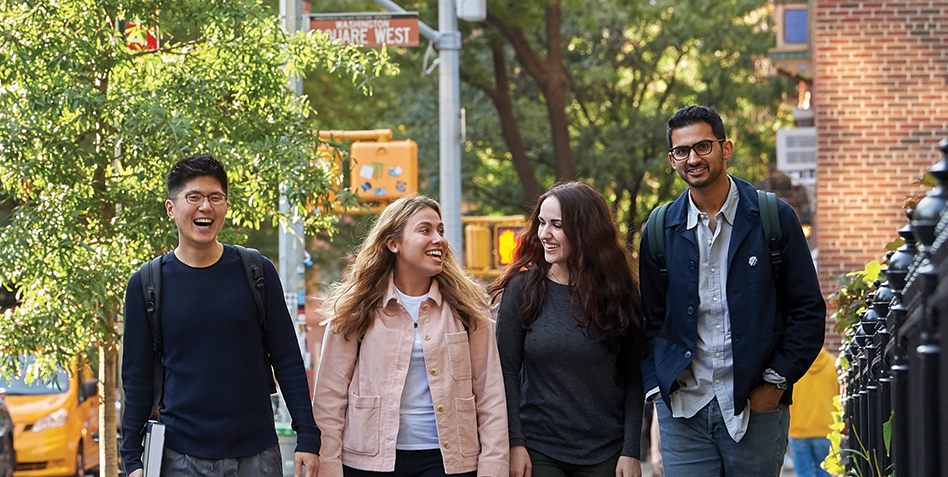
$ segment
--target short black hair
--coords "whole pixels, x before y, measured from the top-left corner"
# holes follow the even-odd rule
[[[217,179],[221,186],[225,195],[228,193],[228,182],[226,173],[222,164],[209,154],[200,153],[191,155],[182,159],[172,166],[168,174],[166,184],[169,198],[174,198],[180,190],[184,187],[185,183],[197,177],[209,176]]]
[[[720,140],[726,140],[726,135],[722,119],[718,113],[711,107],[691,105],[681,108],[670,118],[667,124],[667,139],[670,147],[673,147],[672,140],[672,131],[697,123],[704,122],[710,126],[714,135]]]

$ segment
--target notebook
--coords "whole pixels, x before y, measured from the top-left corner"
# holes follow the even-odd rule
[[[144,449],[142,458],[144,467],[144,477],[160,477],[161,473],[161,466],[164,446],[165,434],[165,425],[156,421],[148,421],[144,441]]]

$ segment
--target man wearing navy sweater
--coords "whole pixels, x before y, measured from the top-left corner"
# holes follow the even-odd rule
[[[295,457],[295,476],[316,477],[319,465],[320,431],[314,422],[307,379],[294,329],[285,304],[278,274],[270,261],[264,259],[265,296],[267,325],[261,328],[253,294],[237,249],[216,241],[228,210],[226,173],[222,165],[208,154],[196,154],[179,161],[168,174],[166,210],[178,228],[179,247],[161,259],[160,323],[162,332],[163,396],[159,419],[166,427],[165,449],[162,461],[162,477],[193,476],[282,476],[282,460],[275,430],[269,392],[269,372],[265,357],[267,351],[298,435]],[[130,278],[126,293],[126,322],[122,373],[125,393],[125,410],[122,425],[124,439],[121,452],[130,477],[142,477],[142,433],[152,410],[155,356],[139,271]]]

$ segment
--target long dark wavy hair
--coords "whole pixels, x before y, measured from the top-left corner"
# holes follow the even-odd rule
[[[579,324],[587,335],[590,327],[598,329],[601,342],[616,348],[626,335],[642,332],[643,324],[639,288],[630,253],[622,244],[618,230],[609,207],[601,194],[584,182],[567,182],[556,185],[540,197],[519,239],[514,259],[501,277],[490,288],[490,294],[495,298],[518,273],[525,273],[525,279],[522,289],[521,319],[524,328],[528,330],[541,313],[547,289],[546,278],[551,265],[544,259],[544,248],[538,236],[540,205],[548,198],[555,197],[560,204],[563,231],[571,246],[566,262],[570,275],[568,287],[574,307],[578,301],[582,308],[582,319]]]

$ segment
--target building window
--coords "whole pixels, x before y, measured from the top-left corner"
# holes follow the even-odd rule
[[[784,39],[786,43],[807,43],[808,39],[808,22],[806,9],[786,9],[784,12]]]

